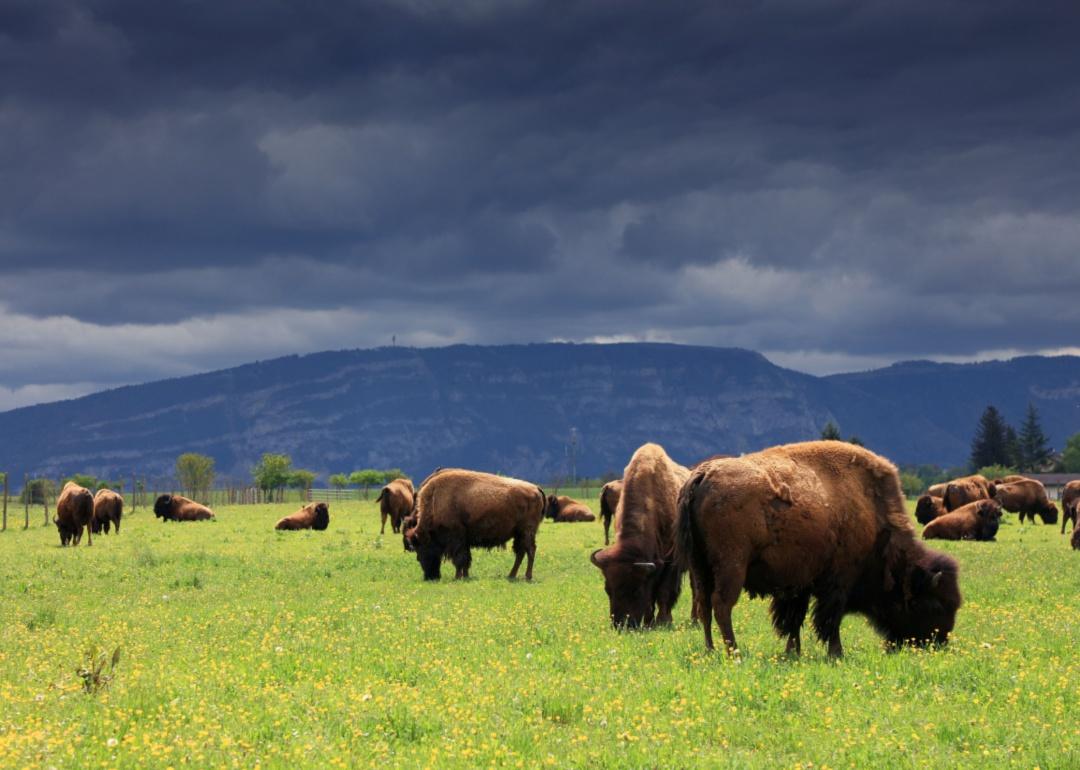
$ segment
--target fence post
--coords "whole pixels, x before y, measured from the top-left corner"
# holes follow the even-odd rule
[[[138,500],[138,491],[135,473],[133,471],[132,476],[132,514],[137,510]]]
[[[43,514],[44,516],[44,521],[43,526],[47,527],[49,522],[48,513],[48,503],[47,488],[44,483],[42,486]]]
[[[28,474],[24,474],[24,481],[23,492],[25,501],[24,510],[24,529],[28,529],[29,525],[29,511],[31,492],[29,488],[29,479]]]
[[[8,496],[9,490],[9,473],[4,473],[3,498],[3,509],[2,528],[0,531],[6,531],[7,527]]]

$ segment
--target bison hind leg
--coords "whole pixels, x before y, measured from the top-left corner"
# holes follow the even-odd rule
[[[770,610],[774,627],[778,635],[787,638],[786,654],[797,656],[801,654],[801,628],[808,610],[810,598],[810,594],[806,592],[792,596],[774,596],[771,603]]]

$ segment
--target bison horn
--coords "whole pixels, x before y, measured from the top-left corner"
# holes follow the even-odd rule
[[[602,568],[602,564],[598,556],[604,549],[596,549],[590,556],[590,560],[593,564],[599,568]]]
[[[656,568],[656,564],[653,562],[634,562],[632,566],[646,568],[649,573],[653,572]]]
[[[941,580],[943,572],[939,570],[932,573],[931,584],[932,588],[937,588]]]

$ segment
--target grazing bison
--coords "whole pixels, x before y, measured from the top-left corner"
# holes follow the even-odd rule
[[[916,520],[921,524],[928,524],[933,520],[947,513],[942,498],[932,496],[927,494],[920,497],[916,503],[915,514]]]
[[[398,533],[401,529],[402,520],[412,511],[414,505],[415,491],[411,480],[406,478],[393,480],[383,487],[376,501],[380,504],[381,518],[382,524],[380,534],[385,533],[385,525],[389,517],[393,533]]]
[[[729,653],[737,649],[730,613],[744,587],[752,597],[772,596],[771,614],[776,631],[787,638],[788,653],[800,653],[800,630],[812,596],[815,600],[812,622],[819,638],[828,643],[829,656],[842,656],[839,627],[846,613],[862,613],[891,644],[946,642],[961,603],[957,564],[950,556],[930,550],[918,541],[905,505],[896,468],[888,461],[859,446],[833,441],[819,441],[775,447],[743,457],[709,463],[693,474],[680,490],[677,556],[696,579],[706,647],[713,649],[710,603]]]
[[[322,531],[327,529],[329,522],[328,504],[324,502],[312,502],[302,508],[298,511],[279,520],[275,526],[275,530],[296,530],[311,529]]]
[[[65,484],[57,501],[57,512],[53,520],[57,528],[62,546],[70,544],[78,545],[85,527],[89,546],[93,546],[91,533],[94,510],[94,497],[87,489],[70,481]]]
[[[525,481],[461,469],[444,469],[428,478],[417,493],[416,524],[405,532],[407,547],[416,553],[426,581],[441,578],[441,562],[446,558],[454,564],[457,578],[467,578],[471,563],[471,547],[491,549],[511,541],[515,560],[508,577],[515,578],[523,559],[528,556],[525,578],[531,581],[536,548],[536,534],[544,513],[546,497],[539,487]]]
[[[1076,550],[1080,550],[1080,526],[1074,526],[1070,540],[1072,549]]]
[[[631,627],[669,624],[681,589],[682,576],[686,569],[673,562],[677,496],[680,488],[689,475],[689,470],[671,460],[661,446],[649,442],[635,452],[624,472],[622,492],[615,513],[615,544],[594,552],[590,560],[602,571],[609,600],[609,613],[613,625]]]
[[[1061,497],[1062,513],[1063,515],[1061,533],[1064,535],[1066,523],[1071,520],[1075,529],[1077,523],[1078,515],[1078,507],[1080,507],[1080,480],[1074,480],[1067,483],[1063,489]]]
[[[180,495],[162,494],[156,500],[154,506],[155,516],[166,521],[194,521],[214,519],[214,513],[207,507]]]
[[[1058,516],[1058,511],[1056,505],[1048,499],[1045,488],[1040,481],[1029,479],[1020,480],[997,485],[994,497],[1007,512],[1019,514],[1019,519],[1022,524],[1026,517],[1033,523],[1036,513],[1042,518],[1044,524],[1056,524]]]
[[[994,496],[992,484],[981,474],[975,474],[970,476],[958,478],[948,483],[943,498],[946,511],[950,512],[978,499],[989,499]]]
[[[545,513],[546,517],[557,523],[580,522],[590,522],[595,521],[595,516],[587,506],[566,496],[548,495]]]
[[[943,498],[947,487],[947,482],[940,483],[929,486],[926,493],[926,494],[936,498]]]
[[[600,515],[603,523],[605,534],[605,545],[609,545],[610,526],[613,518],[622,492],[623,484],[622,480],[614,480],[605,484],[602,489],[600,495]]]
[[[1002,512],[1001,504],[995,500],[978,500],[930,521],[924,529],[922,535],[923,539],[969,540],[988,541],[994,540],[998,531]]]
[[[94,495],[94,508],[91,529],[94,534],[98,534],[103,530],[105,534],[109,533],[111,524],[118,535],[123,511],[123,498],[117,493],[108,489],[101,489]]]

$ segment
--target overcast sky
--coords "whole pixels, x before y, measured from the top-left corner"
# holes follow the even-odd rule
[[[1074,2],[626,2],[578,3],[470,0],[192,2],[4,0],[0,4],[0,409],[295,352],[401,343],[656,340],[753,348],[781,364],[816,373],[866,368],[904,359],[966,360],[1028,352],[1078,351],[1080,329],[1080,7]]]

